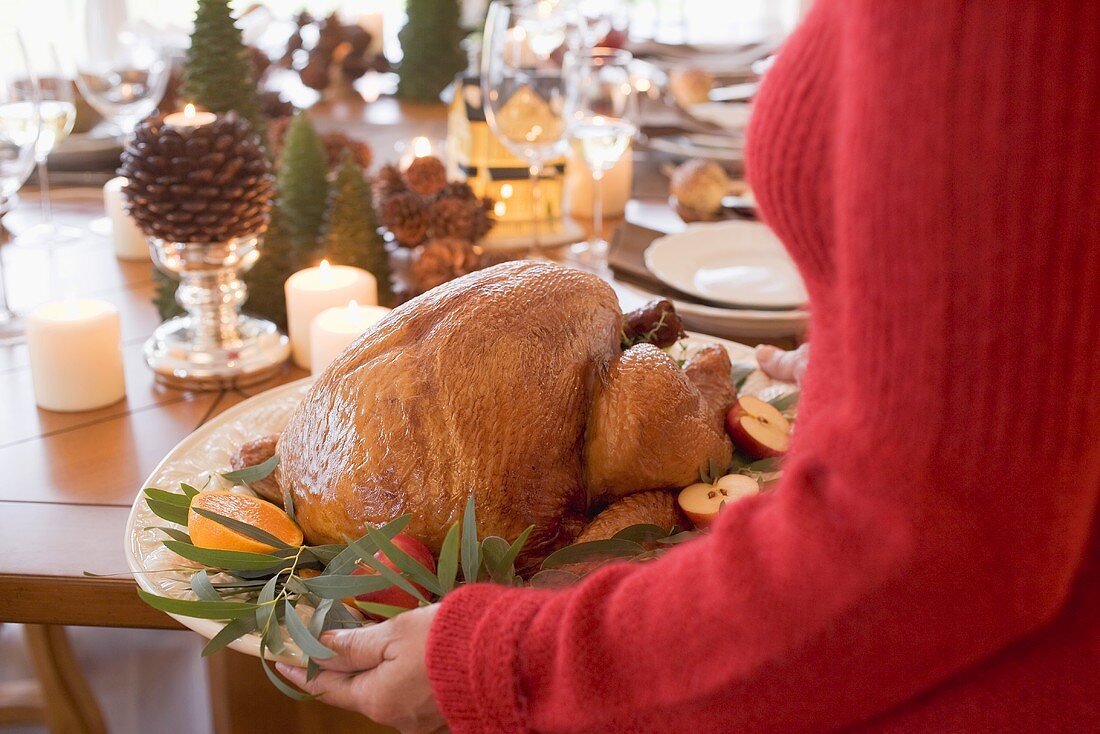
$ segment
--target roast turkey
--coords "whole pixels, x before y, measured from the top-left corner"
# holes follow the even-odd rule
[[[721,420],[734,399],[728,355],[719,346],[704,351],[684,367],[652,344],[621,348],[622,318],[613,289],[594,275],[546,262],[513,262],[492,267],[441,285],[393,311],[340,355],[321,375],[292,416],[279,441],[278,483],[289,495],[307,539],[313,543],[346,542],[372,527],[411,512],[413,519],[406,531],[437,553],[447,530],[460,516],[471,492],[476,498],[479,534],[514,538],[530,524],[536,527],[524,551],[529,561],[572,541],[587,522],[591,510],[633,492],[689,485],[711,460],[726,466],[732,454]]]

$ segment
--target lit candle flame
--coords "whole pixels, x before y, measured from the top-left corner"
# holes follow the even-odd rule
[[[430,140],[428,138],[420,136],[413,139],[413,150],[415,158],[421,158],[429,156],[432,154],[432,148]]]
[[[193,120],[196,116],[196,109],[195,105],[191,103],[187,103],[184,108],[184,117]]]
[[[510,183],[506,183],[501,186],[500,190],[500,194],[502,199],[507,199],[511,198],[514,192],[513,187]]]

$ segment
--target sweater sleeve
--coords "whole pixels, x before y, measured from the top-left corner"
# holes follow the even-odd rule
[[[1100,225],[1100,98],[1089,90],[1100,88],[1100,5],[1093,3],[864,1],[847,3],[832,21],[838,24],[837,87],[830,127],[833,252],[826,282],[811,283],[811,292],[829,289],[830,314],[814,313],[814,349],[799,428],[778,490],[727,507],[711,534],[646,565],[610,565],[569,590],[551,592],[473,585],[446,598],[434,624],[428,650],[429,674],[441,708],[455,732],[710,731],[790,731],[836,729],[881,713],[1025,636],[1058,615],[1078,570],[1096,512],[1100,477]],[[799,121],[765,109],[755,134],[768,135],[777,121],[797,138]],[[782,208],[781,190],[760,174],[764,210]],[[783,168],[763,159],[757,169]]]

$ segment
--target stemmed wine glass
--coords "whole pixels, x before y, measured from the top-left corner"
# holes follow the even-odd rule
[[[37,88],[30,70],[21,36],[16,30],[0,29],[0,47],[5,50],[0,56],[0,219],[13,207],[16,193],[26,181],[34,167],[36,142],[39,136],[39,125]],[[22,334],[22,323],[10,306],[8,286],[3,264],[3,257],[0,253],[0,341],[5,341]]]
[[[92,107],[114,125],[122,135],[129,134],[138,123],[154,111],[165,93],[169,78],[169,65],[161,48],[135,32],[126,28],[127,10],[125,0],[87,0],[82,18],[77,15],[76,82],[82,95]]]
[[[590,170],[593,178],[593,227],[588,240],[571,246],[570,256],[581,263],[597,267],[606,259],[608,245],[603,236],[603,207],[601,185],[604,175],[619,162],[637,131],[636,125],[638,101],[630,70],[633,58],[629,52],[607,48],[571,52],[566,58],[572,114],[568,121],[568,131],[574,150]]]
[[[540,224],[545,215],[539,184],[546,162],[564,154],[568,144],[566,122],[569,115],[565,74],[554,53],[571,44],[570,34],[576,34],[576,25],[570,16],[570,5],[543,0],[535,2],[496,0],[488,10],[482,49],[481,86],[486,119],[493,133],[511,151],[526,161],[532,186],[533,216],[533,255],[541,256]]]
[[[26,84],[33,84],[37,79],[38,108],[34,116],[38,118],[40,126],[35,150],[40,194],[41,222],[18,235],[17,243],[23,246],[34,247],[42,246],[52,251],[59,246],[73,243],[81,238],[82,232],[77,228],[56,224],[53,219],[49,185],[47,157],[70,133],[75,122],[76,110],[71,80],[62,74],[55,47],[52,43],[44,42],[39,49],[40,53],[30,64],[34,75],[27,80]],[[31,108],[26,108],[28,116],[32,114]]]

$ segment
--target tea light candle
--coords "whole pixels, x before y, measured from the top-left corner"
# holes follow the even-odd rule
[[[414,138],[406,147],[399,161],[399,167],[402,171],[406,170],[415,158],[421,158],[437,154],[434,148],[432,141],[426,137],[420,136]]]
[[[36,402],[42,408],[53,411],[70,412],[93,410],[119,401],[126,395],[120,341],[120,320],[118,311],[111,303],[95,300],[69,300],[49,303],[39,307],[29,314],[26,321],[26,337]]]
[[[324,370],[343,350],[388,313],[390,309],[379,306],[362,306],[353,300],[345,306],[327,309],[316,316],[312,322],[310,340],[311,370],[314,375]]]
[[[111,223],[111,235],[116,255],[119,259],[148,261],[150,257],[149,245],[145,235],[125,210],[122,189],[128,179],[120,176],[110,179],[104,186],[104,204],[107,215]]]
[[[632,192],[633,166],[632,149],[629,145],[619,161],[605,173],[600,188],[603,205],[603,216],[608,217],[618,217],[623,215]],[[567,161],[565,186],[566,208],[571,217],[587,219],[592,217],[595,189],[591,171],[580,157],[573,152]]]
[[[288,335],[290,339],[293,361],[300,367],[308,370],[311,366],[310,349],[310,330],[313,319],[324,310],[339,306],[344,306],[353,300],[366,305],[377,305],[377,284],[373,275],[365,270],[349,266],[331,265],[324,259],[319,266],[307,268],[291,275],[284,284],[288,323]]]
[[[164,118],[164,125],[180,130],[201,127],[210,124],[216,121],[217,117],[214,113],[203,111],[197,111],[194,104],[187,103],[182,112],[177,112],[169,115]]]

